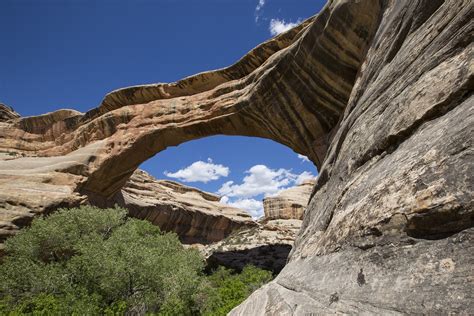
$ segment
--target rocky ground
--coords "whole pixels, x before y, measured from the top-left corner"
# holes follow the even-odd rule
[[[264,210],[265,216],[258,221],[255,227],[238,229],[222,241],[204,246],[196,245],[207,259],[209,269],[213,269],[219,265],[225,266],[239,271],[245,266],[250,264],[268,270],[272,271],[276,274],[280,272],[285,265],[297,235],[302,225],[302,216],[306,210],[314,180],[309,180],[297,186],[281,191],[278,195],[264,199]]]
[[[257,227],[239,230],[233,233],[228,237],[221,241],[201,248],[204,255],[207,259],[209,270],[220,265],[237,270],[240,270],[247,265],[253,265],[263,269],[270,270],[276,274],[280,272],[285,265],[297,234],[301,226],[301,220],[295,219],[282,219],[278,220],[272,220],[265,222],[258,223]]]

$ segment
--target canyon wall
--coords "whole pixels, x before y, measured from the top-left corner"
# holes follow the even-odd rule
[[[245,210],[235,208],[219,202],[220,197],[209,193],[168,180],[158,180],[142,170],[137,169],[121,190],[109,202],[109,206],[118,205],[129,210],[129,214],[136,218],[145,219],[160,227],[162,230],[175,232],[183,243],[197,243],[206,244],[222,240],[234,230],[254,227],[258,225]]]
[[[264,198],[263,202],[265,217],[266,220],[279,219],[295,219],[302,220],[305,211],[308,204],[311,193],[315,183],[315,180],[307,180],[302,183],[294,187],[284,190],[275,196]]]
[[[232,311],[230,315],[290,315],[351,314],[395,315],[404,314],[471,314],[474,309],[474,264],[473,146],[474,124],[473,73],[474,1],[448,1],[417,0],[413,1],[385,1],[382,18],[354,86],[343,116],[326,155],[305,216],[302,228],[290,256],[290,261],[276,279],[256,292],[240,306]]]
[[[175,83],[137,86],[110,92],[98,107],[86,113],[62,110],[35,117],[22,118],[8,108],[0,104],[0,238],[5,238],[30,222],[33,216],[53,211],[59,207],[91,202],[102,206],[114,201],[142,162],[170,146],[216,134],[253,136],[272,139],[306,156],[318,166],[320,173],[288,263],[276,279],[258,291],[230,314],[237,315],[299,315],[337,313],[394,314],[468,314],[474,309],[473,288],[473,159],[472,136],[474,131],[473,64],[474,3],[469,0],[332,0],[316,15],[295,28],[260,45],[230,67],[189,77]]]

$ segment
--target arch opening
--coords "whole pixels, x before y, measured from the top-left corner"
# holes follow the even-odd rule
[[[124,186],[110,201],[128,209],[131,216],[147,220],[158,226],[163,230],[177,233],[184,244],[198,244],[207,261],[207,269],[211,270],[220,265],[239,270],[250,264],[271,271],[276,274],[284,267],[297,233],[302,223],[302,216],[307,205],[317,172],[313,163],[306,157],[298,154],[289,148],[270,140],[252,137],[214,136],[184,143],[176,147],[170,147],[141,164]]]

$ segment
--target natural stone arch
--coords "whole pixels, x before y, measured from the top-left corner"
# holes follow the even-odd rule
[[[364,1],[357,3],[328,4],[316,17],[309,19],[297,27],[260,45],[232,66],[226,68],[189,77],[175,83],[138,86],[117,90],[107,95],[99,107],[84,114],[69,110],[63,110],[37,117],[20,119],[13,130],[9,130],[5,138],[11,138],[8,147],[30,154],[33,149],[38,156],[68,155],[78,150],[88,157],[80,166],[68,167],[67,172],[84,175],[88,178],[80,187],[82,192],[108,197],[117,192],[140,163],[170,146],[174,146],[187,141],[213,135],[238,135],[268,138],[292,148],[295,152],[307,155],[318,167],[322,163],[330,138],[345,107],[368,45],[376,27],[379,13],[378,1]],[[12,134],[19,140],[12,146],[11,142]],[[0,147],[5,147],[5,142],[2,138]]]
[[[18,119],[14,112],[0,105],[0,149],[8,152],[14,162],[0,161],[0,216],[12,211],[32,215],[82,198],[78,191],[87,189],[105,197],[110,193],[106,185],[123,182],[134,165],[119,166],[119,158],[132,150],[113,137],[122,126],[130,127],[135,115],[131,109],[144,110],[144,103],[168,101],[173,98],[232,93],[246,92],[256,100],[262,99],[270,82],[290,85],[292,77],[307,78],[307,71],[314,76],[305,84],[312,86],[310,95],[305,90],[300,99],[304,108],[311,108],[322,127],[335,103],[342,106],[333,123],[344,109],[344,115],[338,124],[332,123],[321,133],[308,135],[309,142],[296,141],[292,148],[300,148],[301,143],[317,143],[318,137],[333,138],[321,168],[317,146],[300,151],[317,163],[320,173],[299,235],[288,264],[274,281],[257,291],[239,307],[232,311],[231,315],[332,313],[355,314],[427,314],[468,313],[473,309],[471,284],[465,279],[471,277],[474,241],[472,191],[473,77],[472,52],[474,3],[469,0],[420,0],[406,1],[336,0],[329,3],[316,18],[308,21],[302,28],[264,44],[230,69],[199,75],[174,84],[137,87],[112,93],[99,108],[86,114],[65,110],[34,118]],[[24,217],[0,217],[0,241],[13,230],[24,224]],[[242,103],[240,111],[254,112],[262,103]],[[118,177],[101,184],[101,176],[110,176],[114,160]],[[324,100],[322,92],[342,96],[341,103]],[[28,156],[42,155],[46,158],[17,158],[18,153]],[[296,75],[284,63],[299,67]],[[174,127],[186,127],[186,121],[174,122]],[[234,107],[235,102],[221,104],[221,108]],[[41,200],[43,191],[48,193],[48,201]],[[332,70],[321,80],[324,68]],[[265,115],[265,122],[278,120]]]

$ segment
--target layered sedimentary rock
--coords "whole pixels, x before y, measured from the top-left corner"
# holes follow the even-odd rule
[[[171,181],[156,179],[142,170],[137,170],[127,182],[120,192],[112,199],[114,203],[128,209],[131,216],[149,221],[158,226],[163,230],[177,233],[181,240],[186,243],[200,243],[205,244],[222,240],[236,229],[249,228],[257,225],[248,213],[243,210],[231,207],[219,202],[220,197],[206,192]]]
[[[20,117],[20,115],[13,110],[14,109],[2,103],[0,103],[0,122],[2,122],[6,121]]]
[[[350,98],[326,156],[289,263],[275,281],[254,293],[247,301],[233,311],[231,315],[299,315],[340,313],[386,315],[409,314],[470,314],[473,309],[474,256],[473,153],[474,117],[473,80],[474,64],[473,60],[474,6],[472,1],[418,1],[385,1],[377,32],[370,46]]]
[[[299,185],[282,191],[276,196],[268,197],[263,200],[265,219],[295,219],[302,220],[315,182],[315,180],[307,180]]]
[[[275,281],[258,291],[232,313],[241,315],[335,313],[424,314],[468,313],[474,309],[472,293],[473,269],[473,159],[472,136],[474,131],[473,64],[474,3],[469,0],[333,0],[320,13],[296,28],[262,44],[231,67],[190,77],[175,83],[132,87],[110,92],[99,107],[84,114],[69,110],[33,118],[8,117],[0,122],[0,151],[9,153],[9,160],[0,160],[0,234],[3,238],[26,223],[35,214],[54,210],[57,206],[79,203],[85,199],[107,204],[118,194],[140,163],[169,146],[214,134],[257,136],[275,140],[310,158],[321,170],[288,264]]]
[[[236,270],[240,270],[247,265],[253,265],[276,273],[280,272],[286,263],[291,249],[302,224],[302,218],[315,183],[314,178],[291,188],[282,191],[277,196],[265,198],[263,202],[265,215],[253,228],[242,228],[234,232],[224,240],[202,247],[201,251],[207,260],[208,269],[212,269],[218,266],[224,266]]]
[[[71,110],[61,110],[36,117],[14,118],[0,124],[0,149],[13,154],[17,159],[0,162],[0,179],[6,183],[15,181],[19,194],[5,193],[2,219],[8,226],[11,221],[23,223],[33,215],[43,212],[52,205],[77,203],[78,200],[92,200],[99,205],[106,205],[111,201],[142,162],[168,147],[195,139],[217,134],[254,136],[272,139],[286,145],[320,165],[327,149],[329,135],[334,129],[348,99],[367,48],[376,29],[381,8],[366,1],[356,3],[349,2],[341,6],[328,5],[317,17],[309,19],[297,27],[258,46],[235,64],[227,68],[203,73],[169,84],[157,84],[125,88],[112,92],[106,96],[100,106],[84,114]],[[40,202],[22,203],[19,197],[36,183]],[[11,207],[15,208],[15,215],[11,216]],[[42,189],[52,193],[50,198]],[[57,184],[56,176],[62,180]]]
[[[297,234],[300,229],[302,221],[295,219],[288,219],[268,220],[266,219],[253,228],[241,229],[233,233],[228,237],[222,241],[206,246],[200,248],[207,261],[208,269],[212,269],[218,266],[224,266],[236,270],[240,270],[246,266],[251,265],[277,273],[279,273],[285,265]]]

